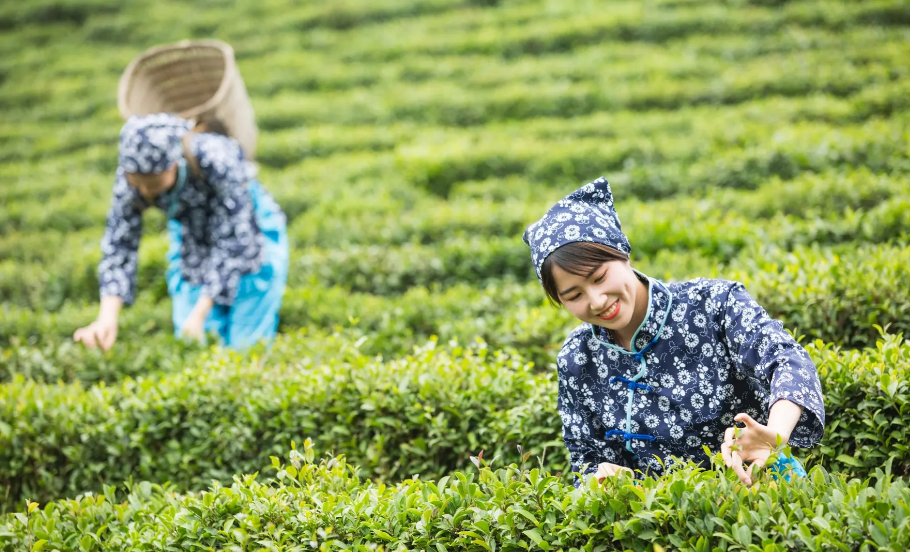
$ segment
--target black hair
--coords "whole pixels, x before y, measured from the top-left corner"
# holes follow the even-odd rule
[[[558,287],[552,274],[554,265],[571,274],[586,277],[599,268],[606,262],[615,261],[629,261],[629,255],[615,248],[598,243],[588,242],[572,242],[556,249],[545,259],[541,268],[541,282],[550,302],[557,306],[561,304]]]
[[[202,118],[197,122],[194,130],[197,132],[221,134],[219,135],[230,136],[227,127],[223,121],[213,116],[209,115]]]

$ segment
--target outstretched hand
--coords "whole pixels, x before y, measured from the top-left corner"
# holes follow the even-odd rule
[[[602,482],[607,478],[616,476],[624,471],[630,474],[634,473],[631,469],[616,464],[604,462],[598,465],[598,469],[594,476],[598,482]]]
[[[87,326],[76,330],[73,335],[73,341],[82,343],[89,348],[93,349],[99,347],[105,351],[110,349],[116,341],[118,328],[116,320],[112,320],[105,318],[100,318]]]
[[[191,315],[184,324],[181,330],[181,335],[186,338],[201,342],[205,341],[204,319]]]
[[[777,443],[778,433],[768,427],[757,422],[747,414],[741,413],[736,415],[734,420],[745,424],[744,428],[730,427],[725,431],[724,440],[721,446],[722,455],[725,465],[733,469],[741,481],[747,486],[751,486],[754,470],[759,469],[765,465]],[[750,462],[748,469],[744,469],[744,462]]]

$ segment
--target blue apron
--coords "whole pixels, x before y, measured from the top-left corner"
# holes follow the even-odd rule
[[[791,481],[791,477],[802,478],[807,478],[807,472],[799,460],[792,456],[788,456],[784,454],[780,454],[776,462],[770,466],[766,466],[766,470],[770,471],[774,479],[777,480],[782,477],[786,481]]]
[[[241,277],[236,298],[231,306],[215,304],[205,322],[204,332],[217,334],[225,346],[239,350],[244,349],[262,340],[271,341],[277,332],[279,313],[287,280],[289,260],[289,250],[285,218],[279,207],[257,179],[248,182],[248,189],[254,208],[256,222],[265,239],[265,259],[259,271]],[[201,295],[202,285],[194,285],[184,280],[181,269],[182,224],[173,218],[173,207],[167,222],[169,241],[166,276],[168,290],[173,306],[172,314],[176,337],[180,336],[183,325]],[[181,163],[178,180],[182,182],[186,175],[185,163]]]

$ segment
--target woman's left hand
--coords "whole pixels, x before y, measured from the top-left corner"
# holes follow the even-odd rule
[[[180,334],[203,343],[205,339],[205,322],[212,309],[214,304],[211,298],[202,295],[197,301],[184,324]]]
[[[185,322],[181,331],[181,335],[201,342],[205,340],[204,325],[204,319],[191,315]]]
[[[746,424],[744,428],[731,427],[726,430],[721,448],[723,459],[726,466],[732,468],[745,485],[751,486],[753,471],[765,465],[772,452],[772,448],[777,445],[778,433],[768,427],[757,422],[745,413],[740,413],[733,420]],[[751,462],[748,470],[744,469],[743,462]]]

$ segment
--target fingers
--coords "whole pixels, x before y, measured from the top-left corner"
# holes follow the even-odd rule
[[[191,319],[186,321],[181,329],[181,336],[185,338],[192,339],[198,341],[203,341],[205,338],[204,324]]]
[[[97,347],[97,342],[95,328],[91,325],[77,330],[74,334],[74,340],[78,342],[82,342],[85,346],[92,349]]]
[[[747,474],[750,478],[754,477],[754,470],[759,469],[759,470],[766,465],[767,458],[756,458],[749,467]]]
[[[631,476],[634,472],[629,468],[610,463],[601,463],[598,467],[595,477],[601,482],[608,477],[614,477],[623,472],[628,472]]]
[[[116,339],[116,335],[114,331],[109,328],[105,328],[100,333],[99,344],[103,351],[108,351],[112,347]]]
[[[116,328],[111,328],[95,322],[87,326],[76,330],[73,335],[74,342],[80,342],[90,349],[100,348],[105,351],[109,350],[116,341]]]
[[[751,486],[751,478],[744,468],[743,462],[741,457],[738,451],[731,452],[733,463],[732,468],[739,478],[742,483],[748,486]]]
[[[728,468],[732,468],[737,475],[741,482],[748,486],[751,485],[751,470],[747,473],[744,467],[740,450],[733,450],[734,440],[737,432],[735,427],[725,429],[724,440],[721,446],[721,450],[724,463]]]
[[[741,422],[745,424],[747,428],[756,426],[761,425],[748,415],[749,414],[743,413],[738,413],[734,418],[735,421]]]
[[[733,463],[731,455],[734,435],[734,428],[730,427],[725,430],[724,439],[721,447],[722,457],[724,462],[727,467],[732,467],[732,463]]]

